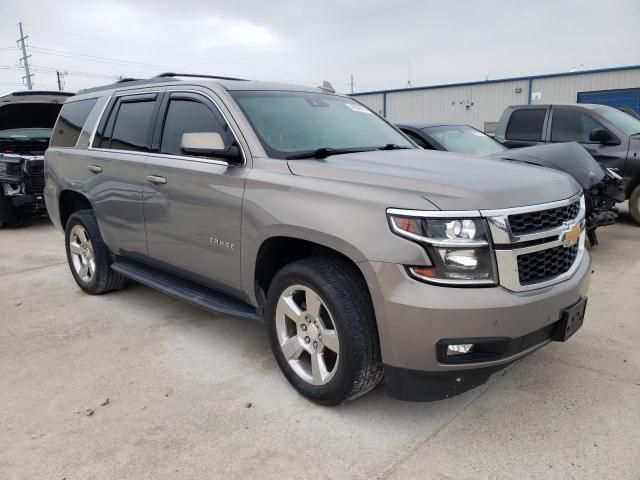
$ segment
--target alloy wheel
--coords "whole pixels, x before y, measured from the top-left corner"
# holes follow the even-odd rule
[[[294,372],[303,380],[308,383],[319,386],[329,383],[337,371],[340,350],[338,332],[330,312],[320,296],[311,288],[301,285],[292,285],[283,291],[278,300],[276,308],[276,329],[278,337],[278,343],[285,358]]]
[[[74,225],[69,236],[69,247],[72,263],[76,273],[82,282],[88,283],[93,279],[96,268],[95,256],[92,244],[89,236],[83,225]]]

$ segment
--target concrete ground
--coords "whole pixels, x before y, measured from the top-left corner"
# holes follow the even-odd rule
[[[322,408],[303,399],[289,386],[272,358],[263,325],[215,316],[137,284],[119,293],[93,297],[79,291],[66,266],[62,235],[44,220],[28,228],[0,231],[0,479],[278,478],[358,479],[463,478],[636,478],[640,477],[640,230],[625,213],[619,224],[600,230],[601,244],[592,251],[595,269],[585,326],[566,344],[553,343],[493,377],[487,384],[457,397],[433,403],[412,404],[386,399],[382,387],[364,397],[336,408]]]

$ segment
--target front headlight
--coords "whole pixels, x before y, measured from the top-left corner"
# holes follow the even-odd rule
[[[419,216],[412,216],[411,211],[400,211],[390,208],[387,213],[392,231],[398,235],[419,243],[424,246],[432,262],[432,266],[408,266],[409,273],[417,279],[439,284],[480,285],[495,285],[497,281],[494,257],[491,247],[486,221],[481,217],[463,218],[425,217],[423,213]]]
[[[0,160],[0,176],[11,177],[20,177],[21,167],[20,163],[12,162],[4,162]]]

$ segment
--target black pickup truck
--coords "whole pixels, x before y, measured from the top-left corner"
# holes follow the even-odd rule
[[[578,142],[602,165],[612,170],[624,178],[625,195],[629,200],[629,210],[634,220],[640,225],[640,120],[629,114],[608,106],[591,104],[551,105],[532,104],[508,107],[503,113],[496,130],[495,138],[508,148],[513,148],[537,145],[547,143]]]
[[[49,143],[53,128],[63,103],[72,94],[63,92],[33,91],[11,93],[0,98],[0,226],[20,223],[31,215],[43,214],[47,212],[43,198],[44,180],[44,153]]]

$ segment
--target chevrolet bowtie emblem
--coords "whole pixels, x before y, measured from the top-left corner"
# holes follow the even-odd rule
[[[581,231],[579,225],[575,224],[563,233],[562,240],[567,247],[575,245],[578,241],[580,237]]]

